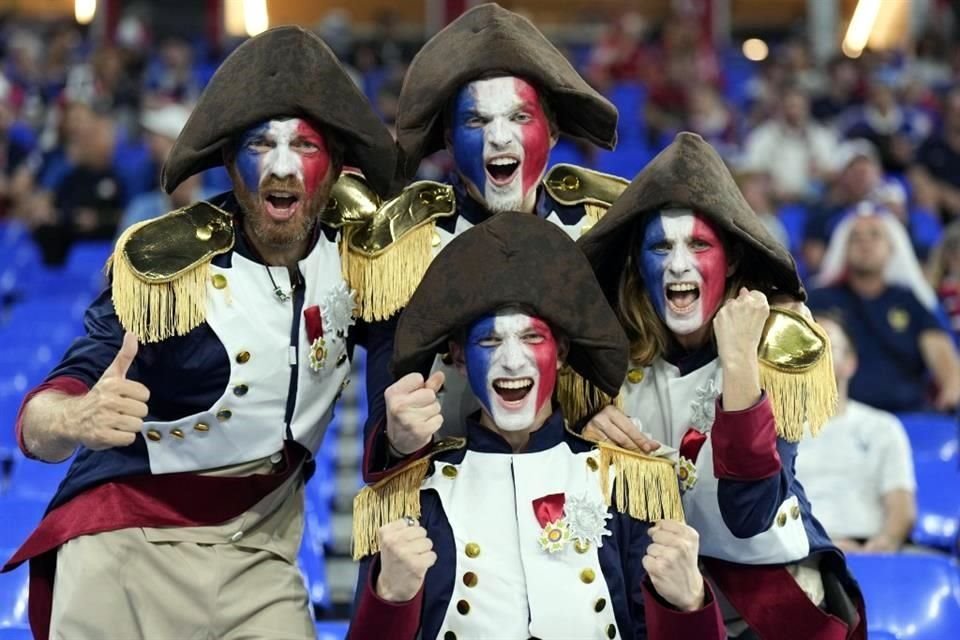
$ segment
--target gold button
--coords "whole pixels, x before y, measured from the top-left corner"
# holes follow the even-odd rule
[[[434,231],[433,230],[431,238],[431,243],[433,247],[438,247],[441,243],[441,238],[438,232]]]
[[[603,611],[606,605],[606,600],[603,598],[599,598],[595,603],[594,607],[595,611],[599,613]]]
[[[574,544],[574,547],[577,553],[583,554],[588,552],[590,548],[590,542],[577,539]]]
[[[591,471],[598,471],[598,463],[596,459],[592,457],[587,457],[586,462],[587,465]]]
[[[467,587],[471,588],[475,587],[478,583],[478,577],[475,573],[471,572],[466,572],[463,577],[463,582]]]
[[[581,571],[580,576],[581,581],[586,584],[590,584],[594,581],[595,577],[595,573],[593,569],[587,568]]]
[[[248,391],[248,386],[245,384],[239,384],[234,387],[233,391],[234,395],[240,397],[245,395]]]
[[[206,423],[200,422],[194,426],[194,430],[201,432],[205,432],[209,431],[209,427]]]
[[[236,360],[239,364],[243,364],[247,363],[250,359],[251,355],[248,351],[240,351],[236,356]]]
[[[152,429],[146,433],[148,439],[155,442],[161,439],[162,435],[159,431]]]
[[[470,612],[470,607],[469,603],[465,600],[459,600],[457,604],[457,611],[462,615],[466,615]]]
[[[781,511],[777,517],[776,523],[778,527],[782,527],[786,525],[787,519],[787,514]]]
[[[633,368],[628,371],[627,377],[629,382],[633,384],[637,384],[641,382],[644,377],[644,373],[643,369],[637,368]]]
[[[342,353],[338,358],[336,362],[336,366],[340,366],[343,364],[347,361],[348,357],[346,353]]]
[[[170,435],[175,438],[179,439],[183,439],[184,437],[184,433],[181,429],[177,428],[175,428],[171,430]]]
[[[790,515],[792,519],[796,520],[800,518],[801,512],[799,506],[795,505],[791,508],[790,513]]]
[[[466,555],[471,558],[477,558],[480,554],[480,548],[479,544],[471,542],[466,544],[465,551]]]
[[[213,286],[217,289],[224,289],[227,285],[227,279],[224,275],[220,274],[215,274],[212,278],[212,282]]]
[[[615,638],[617,634],[616,628],[614,624],[610,624],[607,626],[606,633],[607,637],[611,639],[611,640]]]
[[[216,415],[217,419],[222,422],[229,420],[232,416],[232,411],[228,409],[224,409],[219,411]]]
[[[458,473],[457,467],[449,466],[444,466],[442,470],[443,475],[449,478],[453,478],[457,477]]]
[[[451,631],[447,631],[444,635],[444,640],[457,640],[457,637],[455,633]]]
[[[208,224],[197,228],[195,232],[196,238],[202,241],[208,241],[212,237],[213,231],[212,226]]]

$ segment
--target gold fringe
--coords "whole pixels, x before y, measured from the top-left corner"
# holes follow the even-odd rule
[[[608,207],[586,202],[583,206],[587,222],[581,227],[581,235],[588,233],[597,222],[601,219],[608,209]]]
[[[432,222],[411,230],[389,247],[372,256],[363,254],[349,247],[343,261],[343,274],[351,288],[358,292],[358,313],[366,321],[385,320],[405,306],[423,277],[432,259],[434,227]],[[349,244],[346,237],[343,244]]]
[[[606,406],[613,405],[622,409],[623,401],[619,394],[615,397],[610,396],[599,389],[568,366],[564,366],[561,370],[556,385],[556,396],[562,410],[564,418],[572,425],[579,423],[582,419],[592,415]]]
[[[607,442],[601,442],[597,444],[599,451],[599,471],[602,492],[608,505],[612,505],[612,493],[616,484],[616,510],[642,521],[651,522],[661,519],[668,519],[683,522],[684,516],[675,464],[670,459],[653,457],[623,449]]]
[[[139,227],[153,221],[148,221],[133,226],[122,235],[107,266],[113,273],[112,298],[120,323],[125,329],[134,333],[142,343],[158,342],[173,336],[186,334],[205,320],[207,283],[209,262],[203,262],[196,267],[178,274],[168,281],[149,282],[138,275],[127,258],[124,248],[128,239]]]
[[[361,490],[354,499],[353,512],[352,553],[355,561],[379,551],[378,530],[384,525],[406,516],[417,518],[421,515],[420,490],[431,461],[428,455],[408,465],[393,475]]]
[[[767,391],[776,422],[778,435],[791,442],[801,441],[806,426],[814,437],[836,412],[838,396],[829,339],[820,328],[816,327],[826,345],[824,352],[810,368],[802,372],[787,372],[778,369],[760,359],[760,386]]]

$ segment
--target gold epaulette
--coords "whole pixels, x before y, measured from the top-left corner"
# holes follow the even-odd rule
[[[428,181],[421,181],[409,185],[399,196],[382,203],[364,224],[350,225],[346,228],[343,262],[344,276],[351,288],[358,292],[358,313],[365,320],[370,321],[387,319],[406,305],[430,264],[435,243],[435,219],[455,214],[455,197],[451,186]]]
[[[577,424],[583,419],[594,414],[610,404],[622,409],[622,399],[620,395],[612,397],[597,388],[568,365],[564,365],[561,369],[557,378],[556,389],[556,397],[565,418],[572,424]]]
[[[630,183],[623,178],[568,164],[558,164],[551,168],[544,178],[543,183],[550,196],[559,203],[569,206],[583,204],[588,220],[581,232],[586,233],[603,215]]]
[[[368,224],[373,218],[381,204],[380,198],[361,174],[348,171],[344,171],[333,185],[327,207],[321,215],[321,222],[332,228],[338,228]]]
[[[378,531],[384,525],[407,516],[417,519],[421,516],[420,490],[433,457],[444,452],[466,447],[466,438],[448,437],[435,442],[429,453],[397,469],[384,478],[373,484],[365,487],[355,497],[353,505],[353,528],[352,539],[353,559],[358,560],[379,551]]]
[[[108,271],[112,270],[112,298],[120,323],[127,330],[133,332],[142,343],[157,342],[173,336],[184,335],[204,321],[206,310],[206,295],[209,264],[213,257],[231,250],[234,243],[233,221],[230,214],[206,202],[199,202],[156,218],[134,225],[122,234],[107,265]]]
[[[802,438],[805,424],[814,436],[836,411],[838,397],[829,338],[820,326],[795,311],[773,306],[762,335],[758,353],[761,386],[768,394],[776,421],[778,435],[791,442],[797,442]]]

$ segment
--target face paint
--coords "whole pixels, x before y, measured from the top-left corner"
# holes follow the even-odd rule
[[[492,211],[520,210],[532,211],[536,196],[536,188],[543,176],[552,144],[549,122],[542,108],[537,90],[524,80],[510,76],[471,82],[462,88],[455,99],[451,124],[452,150],[458,170],[464,178],[474,185]]]
[[[471,388],[499,429],[506,431],[521,431],[531,427],[544,404],[550,401],[556,381],[558,350],[556,341],[548,325],[540,319],[516,312],[507,312],[502,314],[485,316],[478,320],[470,327],[465,348],[467,375]]]
[[[728,262],[724,246],[712,224],[702,216],[689,210],[674,210],[663,212],[651,218],[646,227],[638,252],[640,273],[658,314],[672,332],[678,335],[687,335],[695,332],[712,319],[722,300],[726,285]]]
[[[326,206],[326,194],[319,194],[330,173],[332,161],[324,136],[304,120],[297,118],[280,120],[271,120],[251,128],[240,137],[235,159],[236,171],[242,184],[234,190],[250,218],[256,235],[272,244],[284,244],[289,241],[301,239],[312,230],[318,211]]]

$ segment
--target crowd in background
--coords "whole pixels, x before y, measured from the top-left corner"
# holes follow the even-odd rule
[[[771,42],[769,58],[756,64],[746,60],[737,48],[717,50],[702,39],[697,21],[679,16],[657,26],[633,11],[610,19],[595,43],[558,43],[584,76],[620,107],[620,149],[607,159],[567,141],[556,155],[630,178],[681,129],[697,132],[715,146],[728,163],[749,203],[774,236],[790,248],[809,284],[814,311],[849,311],[840,324],[856,324],[859,310],[868,309],[878,326],[843,326],[861,366],[850,369],[850,397],[892,412],[930,410],[953,411],[960,400],[960,362],[952,341],[929,341],[930,334],[960,333],[960,52],[934,24],[908,52],[865,52],[858,60],[839,56],[818,66],[802,36]],[[160,190],[160,168],[195,99],[227,52],[187,38],[155,39],[142,21],[122,19],[114,43],[96,43],[72,22],[30,24],[8,17],[0,25],[0,217],[19,220],[29,228],[47,264],[59,264],[78,239],[111,239],[128,226],[231,187],[222,169],[189,178],[170,196]],[[386,13],[372,32],[358,38],[346,13],[332,12],[316,29],[344,62],[387,124],[392,126],[404,70],[421,43],[402,36],[394,16]],[[438,177],[450,169],[449,159],[434,157],[423,163],[421,177]],[[888,450],[876,455],[910,456],[901,427]],[[891,490],[913,491],[912,467]],[[868,546],[876,532],[858,530],[859,544]],[[883,220],[875,228],[850,216]],[[890,467],[880,456],[872,464],[879,470]],[[907,384],[911,393],[890,393]],[[843,290],[816,292],[818,285]]]

